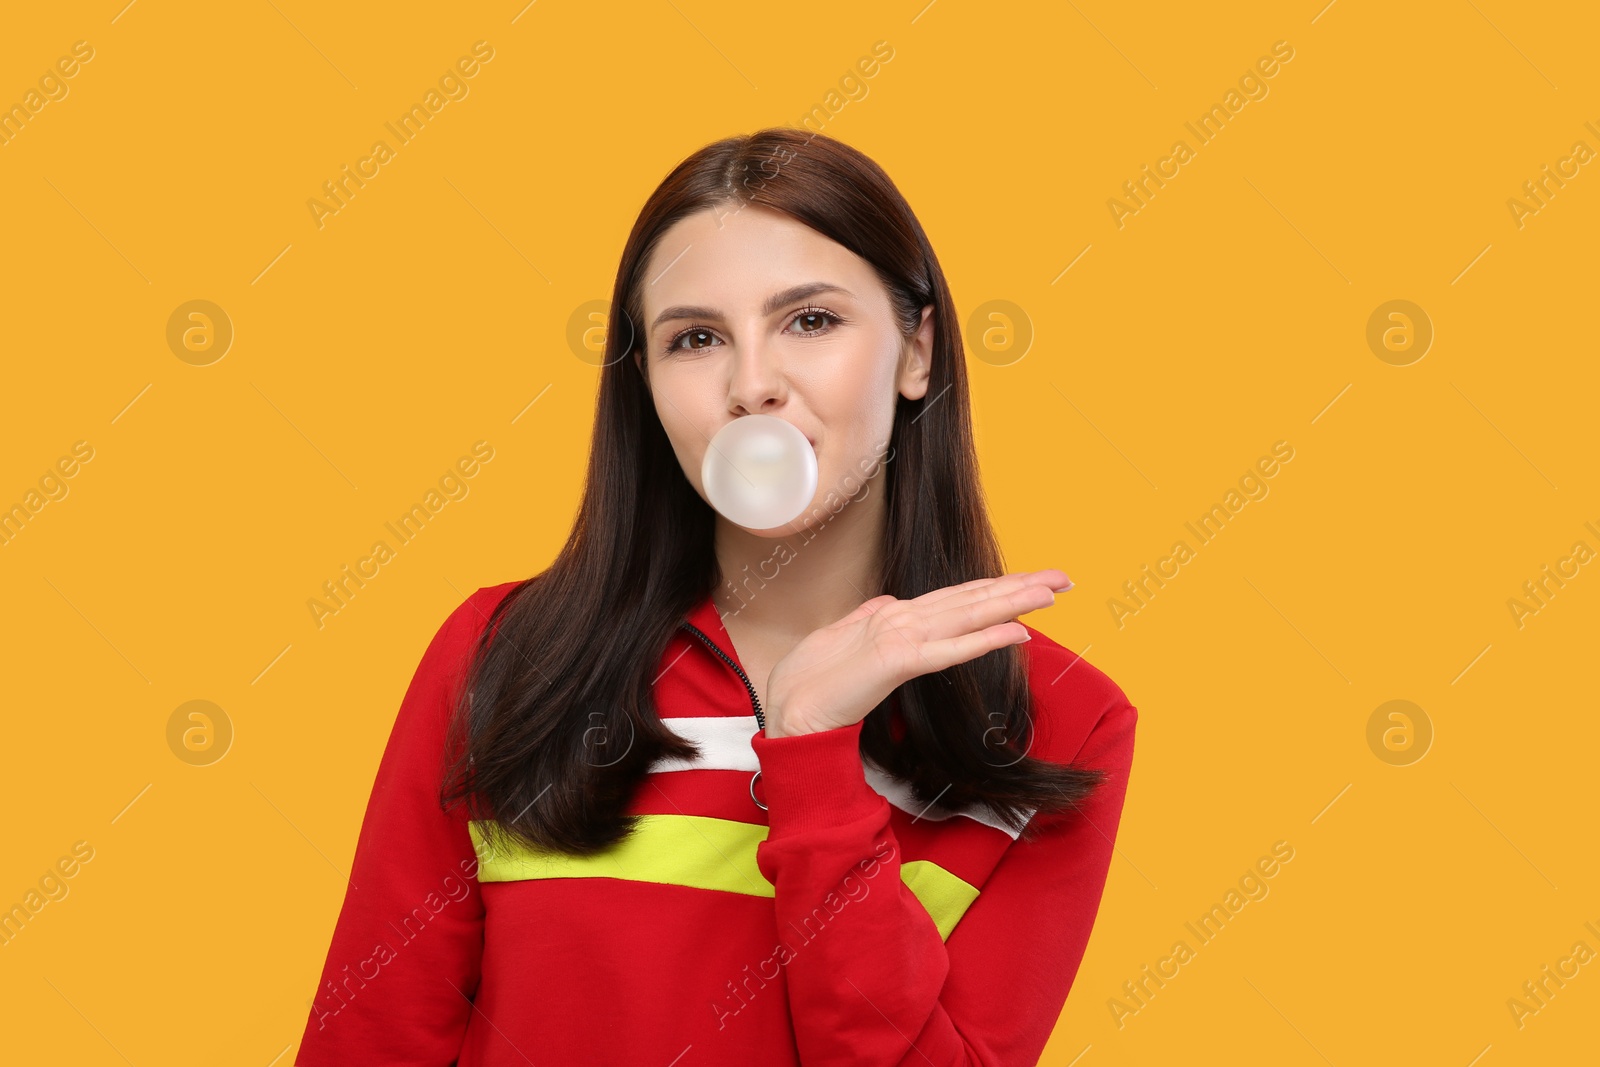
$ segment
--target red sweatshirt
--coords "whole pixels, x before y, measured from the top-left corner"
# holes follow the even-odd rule
[[[308,1067],[399,1065],[479,1067],[566,1065],[1019,1065],[1036,1063],[1059,1017],[1092,930],[1117,832],[1134,746],[1137,711],[1108,676],[1036,630],[1024,648],[1037,709],[1033,757],[1107,769],[1105,784],[1077,812],[1034,816],[1044,835],[1019,843],[988,809],[924,809],[858,750],[860,725],[777,739],[756,731],[754,697],[709,595],[664,652],[654,690],[658,712],[675,732],[700,743],[698,761],[657,761],[628,810],[645,817],[635,835],[596,859],[492,849],[464,813],[442,813],[436,799],[450,699],[463,682],[467,655],[495,605],[517,582],[479,589],[452,613],[431,641],[409,686],[376,773],[345,895],[296,1063]]]

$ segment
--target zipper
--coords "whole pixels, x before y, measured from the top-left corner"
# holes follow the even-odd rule
[[[765,720],[758,696],[751,681],[736,661],[717,645],[715,641],[701,629],[686,620],[680,623],[681,628],[688,630],[698,638],[736,673],[747,689],[759,730],[765,730]],[[753,802],[763,810],[767,810],[767,805],[755,797],[755,784],[762,774],[759,769],[750,781],[750,792]]]

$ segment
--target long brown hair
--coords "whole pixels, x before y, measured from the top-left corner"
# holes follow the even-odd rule
[[[1007,573],[981,492],[958,317],[943,272],[916,216],[884,171],[863,153],[835,139],[790,128],[772,128],[711,143],[678,163],[645,203],[624,247],[612,297],[584,494],[567,542],[547,570],[519,584],[498,606],[476,646],[451,727],[441,805],[465,801],[471,818],[499,822],[489,828],[538,849],[589,855],[623,839],[635,821],[623,813],[651,764],[660,757],[695,758],[698,746],[670,732],[657,715],[651,686],[661,658],[684,617],[722,580],[713,549],[714,513],[683,474],[632,354],[644,345],[643,274],[662,233],[689,214],[758,204],[786,213],[869,262],[888,290],[900,332],[910,339],[931,303],[934,333],[929,385],[923,399],[898,398],[890,460],[881,471],[887,502],[882,593],[906,599],[940,588]],[[1104,774],[1026,756],[1032,740],[1032,701],[1022,649],[1007,645],[973,660],[908,681],[864,719],[860,750],[891,775],[910,783],[917,800],[951,809],[986,803],[1009,826],[1031,837],[1026,808],[1059,813],[1087,796]],[[904,736],[890,734],[890,703],[898,703]],[[625,752],[602,751],[610,738],[631,738]]]

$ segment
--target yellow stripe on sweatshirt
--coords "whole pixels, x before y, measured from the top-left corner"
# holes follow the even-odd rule
[[[762,875],[756,862],[756,848],[767,837],[767,826],[711,817],[670,814],[641,814],[634,834],[594,856],[577,856],[546,850],[536,850],[508,840],[493,848],[480,821],[469,822],[470,836],[479,861],[479,882],[505,882],[538,879],[605,877],[738,893],[752,896],[775,897],[775,887]],[[901,879],[926,909],[942,939],[946,939],[979,893],[978,889],[933,861],[920,859],[901,862]]]

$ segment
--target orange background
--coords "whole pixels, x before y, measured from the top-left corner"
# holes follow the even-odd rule
[[[824,3],[770,10],[723,2],[449,5],[411,11],[304,4],[111,3],[13,12],[0,39],[0,106],[21,102],[80,40],[93,52],[0,147],[0,193],[10,205],[0,279],[7,414],[0,432],[0,505],[41,504],[0,546],[8,657],[0,905],[9,909],[82,840],[93,853],[0,956],[9,1059],[81,1063],[289,1063],[305,1022],[378,757],[421,649],[450,609],[474,589],[542,570],[566,535],[583,475],[598,371],[581,338],[640,204],[676,161],[714,138],[804,119],[879,160],[923,219],[961,307],[985,477],[1011,570],[1062,567],[1078,588],[1029,620],[1110,673],[1142,712],[1132,783],[1099,923],[1043,1063],[1140,1064],[1228,1057],[1284,1064],[1550,1064],[1593,1058],[1600,964],[1591,959],[1520,1026],[1507,1003],[1582,944],[1600,953],[1600,867],[1592,843],[1600,490],[1593,433],[1595,248],[1600,166],[1563,159],[1600,149],[1593,11],[1504,3],[1173,6]],[[432,122],[319,227],[307,205],[480,40],[494,51]],[[1186,930],[1280,842],[1294,854],[1208,945]],[[386,530],[482,440],[493,452],[410,544]],[[357,597],[319,624],[307,604],[381,538],[399,547]],[[173,719],[190,700],[211,702],[222,759],[192,766]],[[1183,940],[1194,955],[1142,1005],[1123,992]],[[1142,205],[1123,191],[1182,139],[1192,153]],[[1192,552],[1140,607],[1123,592],[1181,542]],[[1535,213],[1511,208],[1548,165],[1569,175]],[[1187,128],[1235,89],[1237,111],[1207,144]],[[193,300],[214,304],[210,340],[168,326]],[[1549,565],[1569,575],[1540,606],[1523,592]],[[1232,504],[1225,527],[1205,543],[1186,525]],[[1279,41],[1293,53],[1266,78],[1246,77]],[[881,40],[893,54],[868,79],[850,76]],[[1293,452],[1268,478],[1248,478],[1279,441]]]

